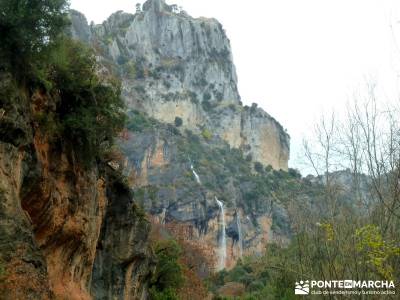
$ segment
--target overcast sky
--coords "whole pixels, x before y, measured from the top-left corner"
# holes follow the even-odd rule
[[[243,1],[223,0],[167,0],[168,5],[175,3],[181,6],[192,16],[214,17],[220,21],[230,38],[239,81],[239,91],[245,104],[257,103],[280,122],[288,131],[292,138],[292,146],[290,166],[304,169],[300,163],[301,143],[303,137],[308,135],[313,124],[320,114],[334,109],[341,112],[354,91],[361,88],[366,78],[373,78],[379,85],[382,98],[393,98],[398,96],[400,61],[400,51],[395,41],[400,42],[400,1],[392,0],[252,0]],[[71,7],[84,13],[90,22],[100,23],[112,13],[118,10],[134,13],[136,3],[145,1],[117,0],[71,0]]]

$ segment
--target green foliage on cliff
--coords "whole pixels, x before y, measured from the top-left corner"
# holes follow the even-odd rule
[[[130,79],[132,80],[136,79],[136,66],[134,61],[127,61],[122,67],[126,76]]]
[[[2,280],[5,273],[4,264],[4,263],[1,259],[0,262],[0,284]]]
[[[171,239],[172,240],[160,240],[156,242],[154,249],[157,261],[156,269],[153,275],[150,292],[151,299],[156,300],[172,300],[177,299],[177,289],[181,287],[183,283],[183,272],[182,267],[178,261],[179,258],[182,251],[177,242]]]
[[[15,89],[21,90],[36,106],[34,120],[40,127],[42,133],[49,137],[71,146],[82,162],[89,164],[101,156],[104,151],[112,145],[113,139],[123,127],[125,121],[124,106],[120,96],[120,88],[119,83],[111,78],[101,77],[98,73],[98,67],[93,51],[79,43],[68,38],[63,34],[66,30],[68,1],[62,0],[32,1],[13,1],[5,0],[0,2],[0,72],[11,73],[16,83]]]
[[[186,199],[201,199],[201,190],[205,189],[223,201],[229,207],[237,206],[243,209],[246,214],[254,216],[251,220],[255,226],[257,216],[264,214],[272,214],[274,231],[287,233],[290,231],[286,215],[274,212],[299,194],[306,196],[310,193],[318,194],[318,188],[311,186],[294,170],[287,172],[274,170],[270,167],[265,168],[261,164],[257,164],[258,172],[254,172],[254,163],[246,159],[242,151],[231,147],[217,137],[213,138],[211,133],[206,130],[200,130],[197,134],[189,130],[177,131],[175,127],[160,123],[139,112],[129,113],[128,128],[135,133],[135,138],[138,142],[132,140],[122,144],[123,151],[130,157],[131,163],[138,167],[143,166],[143,153],[154,152],[154,138],[168,146],[163,151],[165,158],[166,166],[156,173],[157,168],[150,167],[148,171],[150,180],[147,186],[135,188],[135,198],[139,203],[151,205],[154,209],[161,210],[160,206],[167,201],[171,204]],[[190,168],[191,163],[201,179],[201,186],[197,183]],[[154,187],[158,187],[157,192],[151,192]]]
[[[128,129],[135,132],[142,132],[145,130],[153,128],[156,124],[156,122],[152,119],[146,116],[142,113],[141,112],[132,110],[128,114],[127,129]]]
[[[202,107],[206,112],[210,112],[213,108],[213,106],[208,99],[208,97],[203,97],[203,101],[201,103]]]
[[[30,1],[2,0],[0,4],[0,69],[11,72],[19,79],[31,79],[35,74],[35,70],[40,69],[42,61],[54,45],[57,38],[63,31],[67,22],[67,15],[68,1],[64,0],[48,0],[44,1],[34,0]]]
[[[178,117],[175,117],[174,123],[176,127],[179,127],[183,125],[183,121],[182,118]]]
[[[58,40],[56,45],[41,66],[41,76],[34,77],[33,82],[27,88],[38,91],[47,99],[47,109],[35,112],[35,118],[44,133],[54,139],[69,143],[76,150],[77,158],[88,165],[101,156],[113,143],[113,139],[122,129],[125,123],[124,105],[120,95],[120,88],[119,83],[111,78],[100,78],[97,74],[97,64],[93,52],[78,42],[65,38]]]
[[[210,140],[212,138],[212,134],[210,130],[206,129],[204,129],[201,134],[205,140]]]
[[[61,127],[63,135],[81,149],[85,159],[98,156],[106,149],[112,145],[113,139],[119,131],[123,128],[125,121],[124,105],[120,95],[120,87],[118,82],[111,80],[106,81],[100,78],[96,73],[97,65],[93,52],[79,43],[67,39],[61,40],[58,48],[53,54],[52,72],[50,78],[54,86],[58,91],[60,96],[60,100],[57,104],[57,114]]]

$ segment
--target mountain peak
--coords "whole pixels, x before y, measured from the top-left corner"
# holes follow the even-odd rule
[[[143,10],[146,11],[151,10],[151,9],[158,12],[161,11],[168,10],[169,6],[166,4],[165,0],[147,0],[143,5]]]

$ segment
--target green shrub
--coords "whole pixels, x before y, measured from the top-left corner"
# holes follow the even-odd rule
[[[175,290],[171,288],[168,288],[162,291],[156,291],[158,290],[154,287],[153,286],[150,290],[150,299],[153,300],[177,300],[179,299]]]
[[[171,86],[170,82],[169,82],[165,80],[163,80],[163,84],[168,90]]]
[[[264,170],[263,166],[260,162],[256,162],[255,161],[254,166],[255,171],[261,174],[265,171]]]
[[[219,92],[217,92],[215,93],[215,97],[220,103],[223,99],[223,93]],[[231,108],[234,112],[236,109],[235,105],[233,105],[233,108]]]
[[[247,274],[246,270],[242,266],[238,264],[229,272],[228,276],[227,276],[229,281],[238,282],[242,282],[242,280]]]
[[[208,129],[204,129],[201,134],[202,134],[203,138],[207,140],[210,140],[212,138],[212,134]]]
[[[13,74],[20,88],[32,93],[39,90],[49,101],[48,107],[34,116],[36,121],[47,135],[58,138],[73,149],[78,159],[88,165],[101,156],[104,151],[112,145],[114,138],[124,126],[125,118],[123,101],[120,97],[120,85],[116,80],[101,78],[97,75],[98,66],[93,51],[78,42],[65,37],[63,33],[68,22],[67,17],[67,1],[63,0],[31,1],[20,1],[2,0],[0,4],[0,68]]]
[[[132,61],[128,61],[123,67],[125,74],[128,78],[132,80],[136,79],[136,66],[134,62]]]
[[[144,79],[145,77],[145,70],[143,65],[141,64],[136,64],[135,72],[136,76],[136,79]]]
[[[52,112],[40,112],[36,114],[35,115],[35,120],[39,125],[42,131],[47,133],[49,137],[53,137],[57,135],[60,130],[60,126],[54,113]]]
[[[198,100],[197,94],[191,91],[189,91],[187,92],[189,99],[190,97],[191,102],[195,104],[198,104],[199,101]]]
[[[5,271],[4,262],[0,259],[0,281],[2,277],[3,275],[4,277]]]
[[[183,125],[183,121],[182,118],[178,117],[175,117],[175,121],[174,122],[176,127],[179,127]]]
[[[67,16],[68,4],[67,0],[27,1],[3,0],[0,3],[0,69],[4,69],[14,74],[14,76],[23,81],[30,80],[37,76],[36,72],[40,72],[43,63],[58,37],[64,30],[68,22]]]
[[[176,289],[182,286],[184,278],[183,276],[182,267],[178,261],[182,251],[181,249],[175,240],[162,240],[156,242],[154,249],[157,259],[157,265],[151,281],[151,291],[152,299],[176,299]]]
[[[271,165],[269,165],[265,167],[265,171],[268,173],[270,173],[273,169]]]
[[[139,86],[135,86],[134,89],[140,94],[145,94],[146,91],[144,87],[140,85]]]
[[[256,103],[252,103],[250,110],[252,114],[253,113],[257,110],[258,105]]]
[[[265,287],[264,286],[263,282],[259,280],[257,280],[250,282],[250,283],[248,287],[248,290],[251,292],[261,290]]]
[[[207,100],[203,100],[201,104],[203,109],[207,112],[212,110],[213,107],[211,103]]]
[[[296,178],[301,178],[301,174],[298,170],[290,168],[289,168],[288,172],[291,177]]]
[[[117,59],[117,63],[118,65],[122,65],[126,64],[129,60],[125,55],[119,55]]]
[[[155,121],[152,119],[146,116],[142,113],[138,111],[131,111],[128,115],[127,128],[132,131],[138,132],[142,132],[142,131],[147,129],[152,128],[155,126]]]
[[[203,101],[209,101],[211,98],[211,94],[207,92],[206,91],[203,95]]]
[[[125,123],[124,103],[120,96],[120,82],[100,78],[96,73],[97,65],[95,57],[92,51],[78,42],[68,39],[60,40],[56,49],[49,58],[51,69],[49,79],[52,83],[54,89],[60,96],[56,111],[63,137],[70,141],[82,156],[84,162],[89,162],[100,156],[102,152],[111,146],[114,138],[122,129]]]

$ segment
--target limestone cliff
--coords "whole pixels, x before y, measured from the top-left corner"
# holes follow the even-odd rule
[[[200,18],[194,19],[175,5],[167,5],[164,0],[148,0],[143,5],[142,10],[133,14],[117,12],[101,25],[88,25],[83,15],[75,11],[71,12],[72,26],[72,36],[89,43],[97,50],[104,65],[120,75],[123,82],[124,97],[130,108],[138,109],[163,122],[173,123],[176,117],[183,119],[183,127],[200,133],[205,129],[227,141],[231,147],[239,148],[254,161],[258,161],[265,165],[270,165],[275,169],[287,170],[289,155],[289,136],[278,122],[261,109],[254,106],[250,108],[242,106],[237,86],[237,77],[232,57],[230,43],[221,24],[216,19]]]
[[[123,185],[113,170],[103,163],[84,166],[77,159],[76,149],[62,139],[49,137],[40,124],[41,116],[53,113],[55,101],[50,95],[24,90],[14,84],[12,78],[4,74],[0,74],[0,105],[2,113],[0,117],[0,238],[0,299],[89,299],[105,290],[96,276],[101,273],[102,266],[107,266],[107,272],[119,272],[107,281],[109,288],[107,294],[114,298],[124,292],[125,299],[140,299],[146,292],[147,279],[151,271],[152,256],[148,247],[147,238],[149,231],[149,226],[143,215],[138,213],[130,193],[121,193],[116,187]],[[123,205],[119,215],[121,221],[126,213],[123,233],[128,238],[141,243],[120,245],[120,252],[125,252],[123,256],[104,262],[102,253],[99,249],[100,243],[106,247],[109,243],[115,247],[122,236],[99,234],[109,229],[115,208]]]
[[[181,132],[177,127],[146,118],[141,113],[131,112],[128,129],[120,143],[120,147],[126,158],[118,163],[125,168],[137,202],[152,215],[152,222],[169,228],[179,224],[179,237],[192,244],[197,244],[206,250],[208,256],[215,259],[215,268],[219,270],[218,259],[224,254],[224,267],[232,268],[240,257],[263,253],[266,244],[275,241],[285,242],[290,236],[290,224],[287,211],[283,203],[276,197],[275,190],[279,190],[279,182],[286,182],[286,172],[271,171],[262,171],[264,177],[253,174],[251,161],[244,159],[240,151],[230,148],[226,142],[219,138],[197,135],[190,131]],[[221,236],[225,236],[225,250],[221,250]],[[218,200],[225,207],[222,213]]]
[[[150,224],[144,217],[144,213],[138,206],[133,204],[132,198],[132,194],[128,186],[113,178],[108,186],[107,197],[110,201],[102,227],[101,234],[99,240],[91,281],[91,290],[94,299],[111,299],[110,294],[117,299],[148,299],[148,288],[153,268],[155,263],[152,259],[152,253],[148,245],[148,236],[150,229]]]
[[[121,144],[122,150],[127,159],[118,163],[124,165],[137,201],[153,216],[152,221],[168,227],[177,223],[190,243],[206,245],[210,256],[219,258],[222,236],[226,242],[225,267],[232,267],[240,256],[262,253],[266,243],[279,239],[286,240],[290,234],[287,212],[283,205],[273,197],[271,186],[261,193],[254,191],[261,188],[254,176],[254,163],[259,162],[276,170],[288,170],[289,148],[289,136],[278,122],[255,104],[250,107],[242,105],[237,86],[237,78],[229,41],[221,24],[215,19],[193,18],[175,5],[167,5],[164,0],[148,0],[133,14],[120,11],[113,14],[100,25],[89,24],[80,12],[71,11],[71,36],[93,46],[105,71],[115,74],[122,80],[123,94],[132,118]],[[220,199],[225,207],[222,215],[216,199]],[[193,175],[197,171],[200,176],[200,184]],[[224,216],[224,229],[220,226]]]

